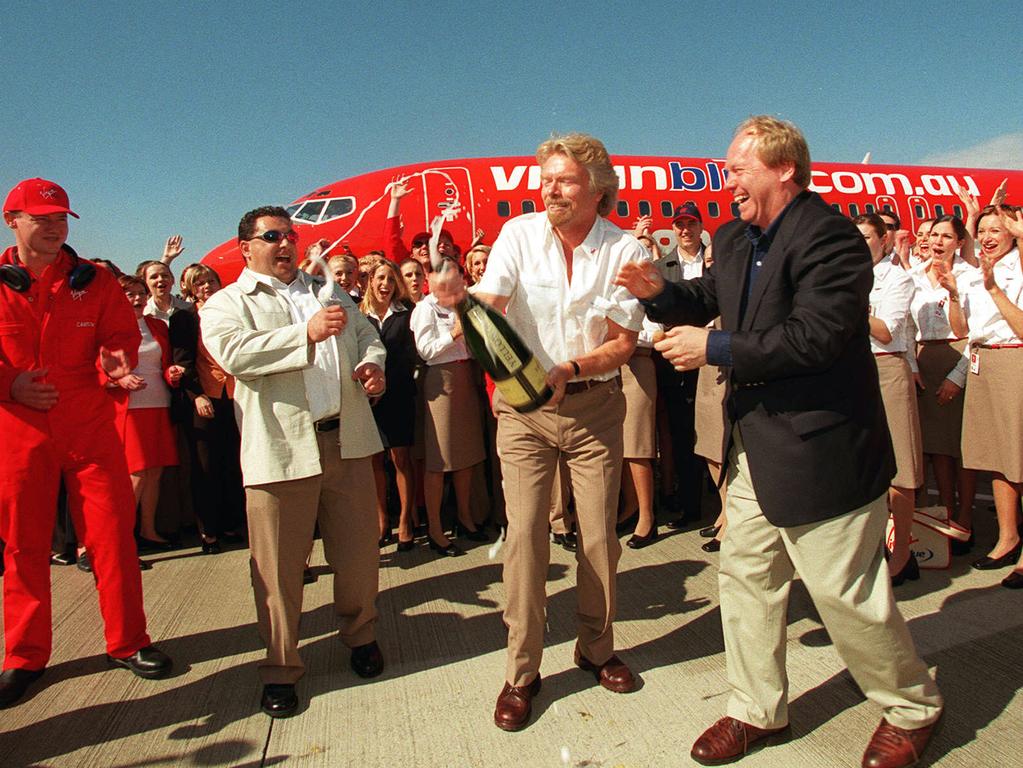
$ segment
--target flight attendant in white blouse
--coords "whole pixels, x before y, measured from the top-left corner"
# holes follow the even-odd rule
[[[951,518],[967,529],[971,529],[973,504],[976,486],[976,471],[962,467],[960,463],[964,396],[969,362],[966,337],[958,337],[949,324],[947,307],[951,296],[957,296],[955,279],[974,269],[957,253],[964,244],[966,231],[962,221],[953,216],[944,216],[928,224],[929,238],[927,263],[912,271],[915,289],[911,304],[911,316],[916,328],[917,360],[920,372],[918,402],[924,454],[931,462],[941,501]],[[953,553],[962,554],[972,547],[972,543],[953,542]],[[955,550],[958,543],[963,551]]]
[[[909,547],[916,488],[922,484],[923,476],[922,442],[913,376],[907,358],[908,344],[906,330],[913,291],[913,281],[908,273],[894,264],[891,257],[884,254],[885,223],[877,214],[864,214],[854,220],[866,240],[874,265],[874,285],[870,294],[870,341],[878,371],[882,397],[895,455],[897,471],[889,490],[889,506],[894,524],[889,563],[893,586],[919,578],[918,567]]]
[[[1021,540],[1017,528],[1017,510],[1023,485],[1023,389],[1019,384],[1023,369],[1023,279],[1021,272],[1020,254],[1014,238],[1023,236],[1023,218],[1018,211],[1000,217],[998,209],[988,207],[981,211],[978,221],[978,241],[981,247],[981,269],[962,275],[957,282],[960,300],[949,304],[950,325],[957,334],[969,333],[971,359],[964,413],[963,444],[963,466],[993,472],[992,485],[999,526],[999,538],[990,552],[973,563],[974,569],[989,570],[1016,564],[1016,570],[1001,583],[1008,588],[1023,588],[1023,569],[1020,565]]]

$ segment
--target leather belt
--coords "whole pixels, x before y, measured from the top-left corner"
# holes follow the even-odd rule
[[[921,339],[919,343],[923,345],[950,344],[960,341],[965,340],[962,338],[947,338],[943,339]]]
[[[318,433],[324,433],[333,431],[338,429],[340,424],[340,419],[338,415],[333,417],[325,418],[314,423],[314,430]]]
[[[1011,343],[1013,344],[981,344],[976,346],[982,349],[1000,349],[1023,348],[1023,344]]]
[[[892,356],[901,356],[905,355],[905,352],[881,351],[883,352],[877,352],[873,353],[875,357]]]
[[[566,384],[565,391],[565,395],[570,395],[580,393],[601,385],[615,383],[620,387],[622,382],[621,375],[617,374],[614,378],[608,380],[588,379],[582,381],[570,382]]]

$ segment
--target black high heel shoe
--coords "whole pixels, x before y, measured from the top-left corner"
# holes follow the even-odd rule
[[[626,543],[626,547],[633,549],[639,549],[650,545],[657,541],[658,537],[658,532],[655,524],[647,535],[641,536],[634,533]]]
[[[717,525],[712,525],[699,530],[699,536],[703,538],[715,538],[721,527]]]
[[[1018,544],[1002,556],[997,558],[992,558],[988,556],[983,557],[973,562],[972,567],[979,570],[991,570],[1013,565],[1020,559],[1021,551],[1023,548],[1023,541],[1020,541]]]
[[[919,580],[920,576],[919,566],[915,557],[911,553],[906,563],[900,571],[891,577],[892,586],[895,587],[899,586],[907,580],[914,581]]]
[[[705,552],[711,553],[720,551],[721,543],[719,539],[715,538],[711,538],[700,547]]]
[[[401,552],[407,552],[413,550],[414,546],[414,539],[403,540],[399,539],[397,543],[396,551]]]
[[[957,539],[951,539],[950,544],[950,551],[952,556],[960,556],[972,553],[971,552],[975,541],[973,532],[971,531],[969,539],[966,541],[961,541]]]
[[[453,557],[462,555],[465,553],[451,541],[447,546],[443,546],[436,542],[431,536],[427,535],[428,544],[430,549],[440,555]]]
[[[469,531],[465,526],[460,523],[456,523],[453,532],[455,537],[463,538],[463,537],[475,542],[488,542],[489,538],[488,534],[480,528]]]
[[[204,538],[201,543],[202,553],[205,555],[213,555],[222,553],[222,548],[218,540],[216,539],[208,543]]]

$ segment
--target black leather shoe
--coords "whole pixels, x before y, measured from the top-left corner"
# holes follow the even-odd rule
[[[711,553],[720,551],[721,541],[715,538],[711,538],[710,540],[701,545],[701,549],[705,552]]]
[[[891,579],[893,588],[899,586],[907,580],[915,581],[920,579],[920,574],[919,566],[915,557],[911,553],[909,558],[899,573],[892,576]]]
[[[406,552],[410,551],[414,549],[414,540],[412,539],[405,541],[399,539],[396,549],[399,552]]]
[[[638,510],[622,520],[621,520],[616,523],[616,533],[622,534],[634,530],[636,525],[638,522]]]
[[[677,518],[670,520],[665,524],[668,529],[675,530],[684,530],[689,527],[690,521],[685,515]]]
[[[293,716],[298,709],[299,703],[294,684],[266,684],[263,688],[261,703],[261,708],[264,713],[273,718],[283,718]]]
[[[429,548],[438,554],[444,556],[451,556],[451,557],[463,555],[465,553],[451,541],[447,546],[443,546],[436,542],[430,535],[427,536]]]
[[[1010,550],[1003,556],[996,558],[985,556],[973,562],[972,567],[979,570],[991,570],[1013,565],[1020,559],[1021,549],[1023,549],[1023,539],[1017,545]]]
[[[222,553],[222,548],[218,539],[208,543],[206,540],[202,540],[201,545],[203,555],[213,555]]]
[[[564,534],[554,533],[552,537],[553,542],[561,546],[567,551],[572,552],[576,552],[578,548],[578,544],[577,535],[573,532],[569,532]]]
[[[356,674],[363,678],[372,678],[381,674],[384,668],[384,658],[378,645],[374,640],[373,642],[352,648],[351,653],[350,666]]]
[[[626,546],[632,549],[639,549],[650,545],[657,541],[658,537],[657,527],[655,525],[648,534],[644,536],[642,536],[635,534],[627,541]]]
[[[88,553],[87,551],[77,558],[76,567],[83,572],[92,573],[92,567]]]
[[[714,525],[700,529],[699,536],[703,538],[712,538],[716,537],[720,529],[720,526]]]
[[[67,566],[74,565],[78,559],[74,552],[63,552],[61,553],[52,553],[51,556],[50,561],[52,565],[61,566]]]
[[[127,658],[117,658],[107,655],[108,663],[113,666],[118,666],[128,669],[137,676],[146,679],[156,679],[164,677],[171,671],[172,661],[168,656],[154,646],[150,645],[140,649]]]
[[[975,542],[973,533],[971,532],[969,539],[966,541],[961,541],[957,539],[950,539],[950,551],[952,556],[961,556],[971,553]]]
[[[0,675],[0,709],[10,707],[22,698],[31,684],[40,678],[46,670],[31,670],[14,668],[5,670]]]
[[[1023,572],[1017,571],[1014,570],[1011,574],[1002,580],[1001,585],[1009,589],[1023,589]]]
[[[394,535],[392,531],[388,531],[385,535],[381,536],[378,541],[378,548],[382,548],[392,543],[396,540]]]

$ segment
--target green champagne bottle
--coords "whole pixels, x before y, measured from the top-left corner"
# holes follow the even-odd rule
[[[553,395],[553,391],[546,383],[547,373],[504,316],[489,305],[466,293],[465,298],[456,308],[460,318],[464,337],[468,350],[495,382],[503,397],[512,407],[521,412],[532,411],[547,403]]]

